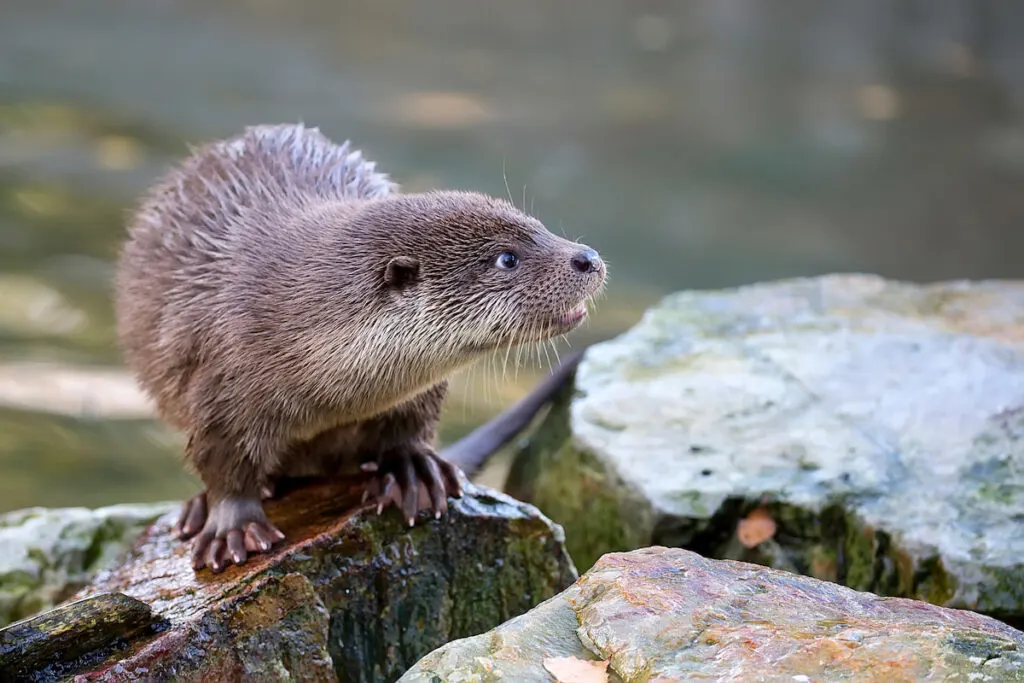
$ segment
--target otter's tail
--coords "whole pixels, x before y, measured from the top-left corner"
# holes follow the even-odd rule
[[[442,450],[441,456],[458,467],[469,477],[473,476],[494,453],[509,442],[528,426],[535,416],[551,399],[577,367],[584,353],[581,349],[569,355],[539,384],[526,396],[500,414],[471,433]]]

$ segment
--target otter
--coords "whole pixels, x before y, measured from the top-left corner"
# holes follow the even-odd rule
[[[557,236],[509,202],[476,192],[453,190],[405,193],[347,140],[340,145],[302,123],[250,126],[234,137],[200,146],[153,185],[129,220],[114,282],[117,337],[126,365],[155,404],[159,417],[185,434],[184,460],[203,482],[204,491],[185,503],[177,528],[181,539],[192,539],[192,566],[218,572],[285,539],[265,514],[262,503],[284,480],[370,472],[365,498],[378,508],[397,506],[411,526],[423,506],[439,517],[447,511],[447,498],[462,496],[460,464],[471,469],[486,457],[482,450],[509,438],[550,395],[552,383],[527,399],[510,420],[498,421],[453,448],[451,462],[435,451],[436,431],[451,374],[493,351],[550,339],[578,327],[587,317],[587,305],[604,285],[607,268],[592,248]]]

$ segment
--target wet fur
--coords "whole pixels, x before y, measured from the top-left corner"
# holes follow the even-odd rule
[[[470,192],[405,193],[346,142],[340,146],[301,124],[251,127],[238,137],[201,147],[153,188],[131,220],[116,279],[117,332],[126,361],[165,419],[188,434],[185,458],[206,484],[212,509],[220,500],[257,500],[260,488],[278,477],[341,473],[365,461],[386,462],[389,453],[432,454],[449,374],[493,349],[544,339],[565,331],[556,320],[597,292],[604,272],[581,274],[568,266],[572,255],[585,247],[555,236],[507,202]],[[506,249],[521,255],[520,269],[511,273],[494,268],[494,260]],[[246,525],[250,515],[223,523]]]

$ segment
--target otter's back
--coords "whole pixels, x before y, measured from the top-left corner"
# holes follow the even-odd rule
[[[284,215],[323,200],[355,200],[379,198],[398,191],[398,187],[347,141],[337,145],[315,129],[296,124],[250,126],[239,136],[201,146],[154,185],[132,218],[118,268],[116,294],[118,337],[126,360],[164,415],[179,423],[184,417],[181,403],[192,367],[219,345],[224,310],[233,307],[235,259],[240,250],[262,252],[296,237],[280,233]]]
[[[250,126],[239,136],[200,147],[157,186],[140,211],[139,220],[164,228],[199,229],[209,236],[222,232],[245,212],[277,213],[304,206],[319,199],[366,199],[383,197],[399,189],[387,175],[376,171],[374,162],[367,160],[346,141],[340,144],[332,142],[316,128],[308,128],[300,124]]]

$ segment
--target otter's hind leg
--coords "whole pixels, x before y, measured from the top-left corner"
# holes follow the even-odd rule
[[[376,467],[378,475],[367,483],[363,498],[365,502],[376,504],[378,514],[391,505],[398,507],[409,526],[414,526],[416,514],[422,509],[432,509],[435,518],[439,518],[448,511],[447,500],[449,496],[457,498],[462,497],[461,474],[458,468],[440,457],[430,444],[411,442],[381,451],[379,463]]]
[[[284,540],[284,534],[269,522],[263,509],[261,498],[261,483],[265,478],[256,463],[266,462],[266,458],[252,457],[236,451],[238,440],[217,438],[207,433],[197,433],[189,440],[187,456],[206,486],[206,491],[199,495],[207,510],[205,522],[193,540],[192,563],[194,569],[199,570],[206,566],[216,573],[221,571],[230,563],[241,565],[246,562],[250,552],[267,552],[276,541]],[[199,512],[194,512],[194,518],[201,516]],[[187,515],[184,523],[191,521]]]
[[[376,471],[376,475],[367,485],[363,501],[376,502],[378,514],[386,507],[393,504],[400,509],[406,522],[412,527],[419,509],[431,509],[436,519],[447,512],[447,498],[462,496],[461,473],[457,467],[438,456],[434,444],[442,406],[447,390],[447,382],[442,382],[411,400],[362,425],[362,440],[365,445],[364,453],[373,459],[364,463],[364,470]]]

